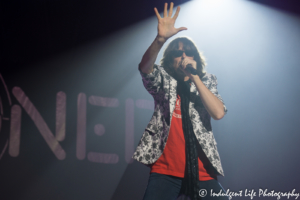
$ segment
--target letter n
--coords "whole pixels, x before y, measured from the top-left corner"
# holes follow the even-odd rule
[[[56,119],[56,136],[54,136],[46,123],[38,111],[33,104],[26,95],[22,89],[18,87],[14,87],[12,91],[13,94],[27,113],[33,121],[42,136],[52,151],[59,160],[63,160],[66,156],[65,152],[61,146],[58,141],[62,141],[65,136],[65,129],[66,107],[66,98],[65,93],[61,92],[57,92]],[[14,157],[18,156],[19,152],[20,137],[21,115],[21,109],[18,105],[14,105],[12,108],[11,129],[10,138],[9,154]]]

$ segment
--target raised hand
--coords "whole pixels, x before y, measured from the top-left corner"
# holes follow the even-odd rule
[[[164,8],[163,19],[158,12],[157,8],[154,8],[154,10],[158,19],[158,38],[161,42],[165,42],[167,39],[176,34],[180,31],[184,30],[188,30],[187,29],[186,27],[175,28],[174,25],[179,13],[180,9],[180,8],[178,5],[176,12],[172,18],[173,10],[173,5],[174,7],[173,1],[170,5],[170,7],[169,14],[167,9],[169,4],[165,3]]]

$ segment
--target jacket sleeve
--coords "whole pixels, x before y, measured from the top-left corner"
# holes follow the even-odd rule
[[[154,65],[153,72],[149,74],[146,74],[140,71],[140,73],[142,77],[142,79],[144,86],[148,92],[152,95],[153,95],[157,94],[161,87],[162,83],[162,76],[160,66]]]
[[[212,74],[211,77],[211,83],[208,89],[223,103],[224,108],[224,112],[225,114],[227,113],[227,109],[222,98],[218,92],[217,88],[217,84],[218,84],[216,76]]]

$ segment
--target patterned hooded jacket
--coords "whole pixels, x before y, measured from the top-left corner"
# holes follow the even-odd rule
[[[140,141],[132,157],[138,161],[146,165],[152,164],[157,161],[162,154],[167,141],[170,128],[170,123],[172,119],[172,114],[174,110],[177,97],[176,87],[177,89],[177,81],[165,71],[163,67],[155,65],[154,66],[153,72],[149,74],[145,74],[141,72],[143,83],[147,91],[153,96],[155,104],[154,112],[152,117],[144,132]],[[190,93],[189,114],[193,127],[194,132],[198,141],[204,152],[214,168],[220,175],[224,176],[219,154],[217,148],[217,144],[213,134],[210,120],[211,118],[201,101],[199,94],[194,83],[192,81],[190,89]],[[203,83],[224,105],[224,111],[226,114],[227,110],[222,99],[217,90],[217,80],[215,75],[206,73],[201,79]]]

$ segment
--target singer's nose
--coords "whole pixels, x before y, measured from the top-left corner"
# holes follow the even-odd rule
[[[185,52],[183,52],[181,59],[183,60],[186,56]]]

